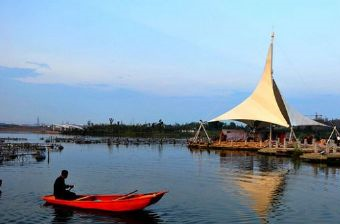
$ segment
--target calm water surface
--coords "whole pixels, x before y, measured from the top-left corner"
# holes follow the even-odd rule
[[[224,151],[190,151],[185,146],[175,145],[128,146],[110,147],[104,144],[88,145],[64,144],[64,151],[50,153],[50,159],[39,162],[30,157],[0,164],[0,177],[3,181],[0,199],[0,223],[191,223],[340,223],[340,168],[296,162],[286,158],[265,157],[248,153],[240,153]],[[87,212],[44,205],[41,196],[52,193],[53,182],[63,168],[70,171],[67,183],[76,185],[75,190],[78,194],[93,193],[127,193],[136,189],[143,192],[170,190],[158,203],[141,212],[130,214],[115,214],[96,212]],[[34,142],[39,142],[40,137],[46,136],[31,134],[0,134],[1,137],[25,137]]]

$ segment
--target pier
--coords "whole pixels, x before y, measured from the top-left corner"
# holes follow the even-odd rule
[[[300,141],[288,142],[284,141],[282,144],[279,139],[270,143],[268,140],[263,142],[243,141],[228,141],[202,142],[189,142],[187,147],[191,149],[210,150],[210,149],[217,150],[221,150],[240,151],[238,152],[247,151],[251,151],[262,155],[275,156],[279,156],[299,158],[303,161],[310,162],[325,163],[335,165],[333,164],[340,165],[340,146],[337,145],[334,140],[331,140],[327,143],[323,141],[317,142],[314,138],[312,144],[308,144],[306,140],[302,143]]]
[[[188,144],[188,148],[195,149],[212,149],[229,150],[248,151],[254,151],[256,152],[266,146],[265,145],[264,143],[256,142],[248,142],[244,141],[240,142],[232,141],[228,141],[230,142],[222,142],[224,143],[218,142],[214,142],[210,143],[206,142],[199,142],[195,143],[191,142]]]
[[[10,161],[19,158],[23,158],[27,156],[33,156],[38,161],[44,160],[46,158],[45,153],[46,149],[49,153],[50,150],[62,150],[63,146],[56,144],[35,143],[31,143],[25,142],[26,143],[19,142],[21,143],[13,142],[0,142],[0,164],[4,161]]]
[[[301,155],[300,158],[301,159],[304,161],[315,163],[326,163],[330,165],[339,165],[340,163],[340,153],[338,152],[336,153],[326,154],[314,153],[310,153]]]

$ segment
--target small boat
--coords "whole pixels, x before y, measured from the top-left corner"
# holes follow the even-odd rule
[[[39,162],[45,160],[46,158],[46,156],[44,152],[42,151],[37,151],[37,152],[34,156],[37,162],[38,161]]]
[[[47,195],[42,198],[44,200],[49,204],[85,209],[98,210],[114,212],[126,212],[142,210],[146,207],[156,203],[168,192],[163,191],[161,192],[155,192],[143,194],[128,194],[124,195],[120,194],[100,195],[101,194],[93,195],[79,195],[77,199],[72,200],[56,199],[54,195]]]

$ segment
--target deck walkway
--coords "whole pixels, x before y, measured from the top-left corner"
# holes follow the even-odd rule
[[[189,148],[198,149],[211,149],[230,150],[249,151],[257,151],[266,146],[266,144],[259,142],[235,142],[229,141],[231,142],[224,142],[218,143],[220,142],[206,143],[189,143],[188,146]]]
[[[340,165],[340,147],[333,144],[327,146],[323,144],[314,143],[314,144],[289,143],[285,144],[280,144],[277,142],[272,144],[272,147],[269,147],[268,141],[264,142],[231,142],[233,141],[225,142],[220,142],[216,142],[208,143],[189,143],[188,146],[191,149],[199,149],[201,150],[206,149],[238,151],[251,151],[263,155],[282,156],[299,158],[304,161],[310,162],[314,162]]]
[[[340,163],[340,153],[336,152],[336,153],[323,154],[317,153],[310,153],[301,155],[300,158],[301,159],[304,161],[318,163],[326,163],[332,165],[339,165]]]

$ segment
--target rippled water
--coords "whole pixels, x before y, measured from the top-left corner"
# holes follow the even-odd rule
[[[223,151],[191,151],[181,145],[122,146],[109,148],[106,144],[87,145],[63,144],[65,148],[62,152],[54,152],[50,154],[50,161],[35,162],[31,157],[0,164],[0,177],[3,181],[2,192],[0,199],[0,223],[340,223],[340,168],[294,162],[287,158],[261,156],[249,153],[242,153]],[[75,190],[78,194],[89,193],[126,193],[137,189],[142,192],[170,190],[159,202],[141,212],[130,214],[117,214],[78,210],[44,205],[41,196],[52,193],[53,182],[62,169],[68,169],[70,173],[67,183],[76,185]],[[26,134],[0,134],[4,137],[27,137],[30,141],[37,142],[42,135]]]

